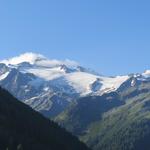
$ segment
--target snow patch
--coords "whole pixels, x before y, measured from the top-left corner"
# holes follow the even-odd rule
[[[103,85],[102,86],[101,90],[108,89],[117,90],[121,85],[123,83],[130,78],[128,77],[130,76],[117,76],[115,77],[110,77],[112,78],[108,77],[103,77],[101,82],[102,82]]]
[[[3,80],[8,76],[9,72],[7,72],[5,73],[0,76],[0,81]]]
[[[68,80],[69,84],[75,88],[78,92],[83,94],[84,95],[89,94],[95,91],[92,91],[91,85],[97,81],[98,78],[99,80],[99,85],[100,83],[102,84],[98,86],[99,90],[98,89],[94,92],[100,93],[104,92],[108,92],[116,90],[120,87],[122,83],[123,83],[130,78],[128,77],[130,76],[119,76],[112,78],[114,77],[106,77],[93,75],[88,73],[78,72],[76,73],[74,73],[66,75],[66,80]]]
[[[66,75],[65,77],[69,84],[75,88],[77,92],[78,91],[80,93],[90,93],[91,91],[89,87],[89,85],[93,83],[95,80],[96,77],[97,79],[97,76],[90,74],[82,72],[74,72],[76,73],[71,73]]]
[[[64,75],[65,73],[61,70],[58,68],[36,68],[32,69],[27,69],[26,72],[31,73],[47,81],[55,79]]]

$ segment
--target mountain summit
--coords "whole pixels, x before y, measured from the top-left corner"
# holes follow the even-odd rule
[[[67,60],[62,61],[62,60],[49,59],[42,55],[33,53],[29,52],[31,53],[26,53],[19,56],[4,60],[0,61],[0,85],[9,91],[16,97],[20,100],[29,105],[36,110],[42,113],[47,116],[54,116],[58,114],[64,110],[71,102],[81,97],[84,97],[90,95],[103,95],[103,94],[118,90],[125,82],[132,80],[130,85],[134,85],[135,81],[148,80],[147,73],[139,75],[130,75],[111,77],[102,76],[88,69],[81,66],[75,61]]]

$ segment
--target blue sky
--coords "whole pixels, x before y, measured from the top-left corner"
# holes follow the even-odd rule
[[[141,72],[146,69],[150,69],[150,8],[149,10],[150,2],[147,0],[127,0],[123,1],[119,0],[12,0],[0,0],[0,59],[7,58],[29,51],[40,53],[50,58],[61,59],[71,59],[77,61],[84,66],[92,68],[103,74],[108,75],[125,74],[133,72]]]

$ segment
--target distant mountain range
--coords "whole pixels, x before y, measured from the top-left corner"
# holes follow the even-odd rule
[[[98,74],[77,64],[76,62],[68,60],[62,61],[54,60],[50,60],[39,54],[29,53],[24,54],[7,60],[0,61],[0,85],[6,89],[10,92],[16,97],[20,100],[29,105],[36,110],[40,112],[49,117],[56,116],[61,112],[73,101],[81,97],[89,95],[101,95],[110,91],[114,91],[124,82],[129,79],[129,76],[106,77],[98,75]]]
[[[143,73],[138,73],[121,76],[109,77],[103,76],[96,72],[81,66],[76,62],[68,60],[63,61],[55,60],[51,60],[39,54],[30,53],[26,53],[16,57],[0,61],[0,85],[7,90],[21,101],[30,106],[41,113],[45,116],[54,120],[78,137],[92,148],[96,150],[149,150],[150,136],[150,81],[150,71],[148,70]]]

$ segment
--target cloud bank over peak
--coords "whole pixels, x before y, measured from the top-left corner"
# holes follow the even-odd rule
[[[16,57],[15,57],[8,59],[7,59],[0,61],[0,63],[3,63],[7,65],[17,65],[24,62],[27,62],[33,65],[46,66],[52,67],[54,66],[65,65],[69,67],[75,67],[79,65],[77,62],[70,60],[69,59],[63,60],[49,59],[44,56],[40,54],[29,52],[22,54]]]

